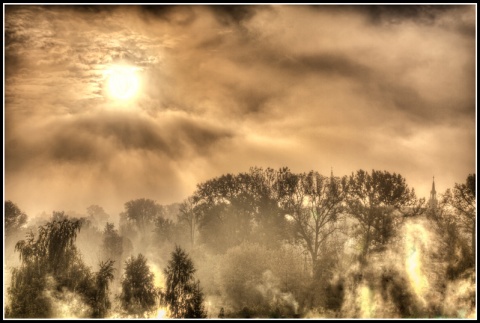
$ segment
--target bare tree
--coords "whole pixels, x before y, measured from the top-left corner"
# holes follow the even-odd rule
[[[317,172],[312,171],[307,174],[293,174],[287,169],[279,170],[277,186],[280,206],[284,209],[286,216],[290,218],[294,223],[295,232],[302,242],[309,253],[312,261],[313,271],[315,272],[317,268],[317,262],[320,251],[330,236],[338,229],[337,221],[342,211],[342,202],[345,192],[345,178],[341,179],[333,176],[327,177],[321,175]]]
[[[404,178],[399,174],[373,170],[371,174],[363,170],[359,170],[351,175],[348,182],[348,192],[346,203],[350,215],[359,222],[363,236],[363,249],[361,257],[362,262],[366,257],[370,248],[373,243],[384,245],[393,234],[399,217],[406,208],[415,205],[416,199],[414,190],[409,188]]]
[[[193,197],[188,197],[180,206],[178,218],[180,223],[186,223],[189,229],[191,245],[193,249],[195,243],[195,236],[199,220],[199,214],[195,208],[195,201]]]

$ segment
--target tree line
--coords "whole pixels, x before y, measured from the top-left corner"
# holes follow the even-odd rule
[[[398,235],[403,223],[414,218],[425,217],[439,234],[446,249],[451,250],[438,256],[446,264],[445,279],[456,280],[475,266],[475,225],[476,211],[475,174],[468,175],[465,183],[459,184],[441,194],[438,204],[433,207],[423,198],[418,198],[400,174],[374,170],[370,172],[359,170],[348,176],[322,175],[315,171],[296,173],[287,168],[265,169],[255,167],[244,173],[223,175],[199,184],[193,194],[177,205],[164,206],[151,199],[141,198],[125,202],[118,230],[113,223],[105,220],[108,216],[101,207],[94,205],[87,209],[87,217],[69,217],[63,212],[54,212],[50,221],[40,226],[36,238],[32,231],[14,245],[22,264],[13,270],[8,293],[9,304],[6,310],[7,317],[47,317],[51,316],[50,301],[44,294],[50,279],[54,281],[56,291],[68,290],[77,293],[90,308],[89,317],[105,317],[113,308],[108,286],[118,280],[122,292],[115,296],[125,314],[138,315],[165,305],[172,317],[206,317],[203,291],[194,275],[197,269],[189,255],[201,259],[208,257],[224,264],[218,279],[202,286],[209,294],[223,296],[227,310],[222,307],[218,316],[243,317],[257,316],[280,317],[298,315],[299,309],[286,310],[288,294],[299,300],[299,306],[305,310],[317,306],[329,311],[340,312],[345,302],[345,278],[334,279],[338,274],[331,268],[338,268],[346,256],[342,248],[353,238],[357,250],[352,261],[358,262],[361,272],[367,271],[371,257],[386,250]],[[84,264],[75,243],[79,229],[94,230],[95,222],[103,224],[101,235],[101,261],[96,272]],[[140,251],[154,250],[160,246],[168,246],[171,257],[164,270],[165,284],[163,289],[153,286],[154,275],[150,270],[145,256]],[[27,217],[12,201],[5,201],[5,239],[23,228]],[[277,305],[265,304],[266,312],[258,307],[260,295],[266,296],[263,287],[271,272],[278,276]],[[397,311],[403,316],[418,315],[418,310],[406,305],[405,297],[396,297],[397,284],[390,289],[389,299],[397,299]],[[290,251],[297,261],[283,271],[280,266],[272,265],[279,256],[276,251],[289,252],[294,245],[300,252]],[[229,266],[243,258],[250,260],[249,268],[236,269]],[[198,267],[202,272],[214,265],[205,261]],[[245,281],[235,280],[250,269]],[[259,277],[247,284],[248,277]],[[254,260],[257,255],[264,255],[262,259]],[[300,261],[304,265],[294,270]]]

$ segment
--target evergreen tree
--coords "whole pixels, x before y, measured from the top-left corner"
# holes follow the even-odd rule
[[[125,263],[125,273],[122,282],[122,291],[120,298],[123,308],[128,312],[132,314],[142,314],[154,309],[159,294],[158,290],[154,287],[154,275],[150,270],[147,264],[147,259],[140,253],[136,258],[133,256],[128,259]]]
[[[99,266],[100,270],[96,273],[95,278],[95,292],[93,312],[93,317],[104,317],[108,309],[112,306],[108,296],[109,283],[114,279],[114,268],[113,266],[115,261],[109,260],[105,262],[101,262]]]
[[[164,297],[166,303],[169,308],[173,318],[206,318],[206,313],[203,304],[204,297],[200,287],[200,282],[194,280],[195,269],[192,261],[186,253],[180,247],[176,246],[175,250],[172,252],[170,260],[167,267],[164,271],[166,278],[166,291]]]

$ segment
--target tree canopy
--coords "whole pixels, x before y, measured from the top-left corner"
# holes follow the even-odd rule
[[[144,198],[139,198],[141,199],[132,200],[126,203],[125,204],[126,215],[127,219],[133,221],[142,234],[146,234],[146,228],[150,226],[158,215],[162,215],[163,211],[162,206],[158,204],[153,200]]]
[[[27,215],[22,211],[20,209],[16,204],[9,200],[5,201],[5,211],[4,215],[5,227],[5,231],[7,234],[19,229],[27,222]]]

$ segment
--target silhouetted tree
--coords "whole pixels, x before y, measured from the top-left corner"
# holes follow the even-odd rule
[[[459,220],[452,211],[451,206],[447,203],[447,199],[444,194],[435,208],[431,208],[426,212],[427,218],[432,222],[432,228],[438,235],[441,246],[439,249],[440,252],[436,255],[439,259],[439,261],[446,263],[446,279],[457,279],[466,269],[472,265],[471,261],[470,252],[468,245],[468,240],[461,233],[461,229],[459,226]]]
[[[242,184],[248,185],[248,183],[242,183],[239,178],[231,174],[226,174],[203,183],[199,184],[193,198],[194,203],[196,203],[196,209],[201,220],[200,227],[202,242],[206,243],[212,250],[221,252],[226,250],[231,247],[239,244],[243,241],[248,239],[252,231],[252,216],[251,208],[246,201],[250,190],[242,190]]]
[[[254,217],[254,229],[252,233],[253,238],[252,241],[260,243],[272,248],[279,248],[284,241],[291,239],[291,235],[285,215],[279,204],[279,195],[276,189],[277,181],[277,171],[270,168],[263,169],[258,167],[251,167],[248,175],[253,183]]]
[[[51,306],[48,298],[44,293],[46,285],[46,267],[44,264],[44,257],[45,253],[40,244],[35,239],[34,235],[30,231],[25,239],[16,244],[16,249],[20,254],[21,265],[17,268],[12,268],[12,274],[11,283],[7,290],[9,303],[6,309],[6,317],[17,318],[46,318],[50,316]]]
[[[125,265],[125,271],[122,282],[122,291],[120,297],[123,308],[130,313],[135,314],[141,314],[153,310],[156,304],[156,301],[159,296],[159,292],[154,285],[154,275],[150,270],[147,264],[147,259],[142,254],[138,254],[137,258],[133,256],[126,260]]]
[[[9,200],[5,201],[5,211],[4,215],[5,227],[5,234],[9,234],[14,231],[19,229],[26,223],[27,219],[27,215],[22,211],[20,209],[16,204]]]
[[[286,222],[281,213],[269,181],[272,170],[263,171],[258,168],[252,168],[249,173],[231,174],[226,174],[203,183],[199,184],[192,198],[194,215],[198,220],[201,241],[205,243],[214,251],[223,252],[229,248],[240,244],[245,241],[258,241],[276,247],[283,238],[282,229]]]
[[[115,228],[113,223],[109,223],[107,222],[104,229],[103,234],[103,238],[102,249],[104,253],[104,258],[106,259],[117,260],[121,258],[123,251],[123,239]]]
[[[39,241],[45,250],[47,256],[46,260],[47,266],[55,275],[62,275],[74,261],[77,255],[77,251],[74,242],[78,233],[81,228],[81,220],[70,220],[65,218],[61,220],[49,222],[39,229]]]
[[[95,205],[90,205],[87,209],[87,214],[90,221],[96,226],[100,228],[108,221],[109,216],[104,210],[101,206]]]
[[[166,290],[164,295],[164,299],[168,307],[173,318],[206,318],[206,313],[204,309],[203,302],[204,297],[199,285],[199,281],[194,281],[194,274],[196,270],[191,259],[180,247],[176,246],[172,254],[167,267],[164,271],[166,279]]]
[[[468,233],[471,238],[471,255],[473,255],[472,260],[475,258],[475,249],[476,239],[475,235],[476,225],[476,211],[475,174],[469,174],[465,183],[460,184],[456,183],[453,190],[448,189],[444,195],[444,201],[447,205],[451,206],[458,217],[458,224],[461,230]]]
[[[19,268],[14,268],[12,272],[12,282],[8,290],[10,305],[7,312],[9,317],[28,318],[42,318],[51,316],[51,301],[45,293],[47,288],[58,291],[67,290],[72,291],[80,295],[85,302],[91,307],[92,312],[88,314],[98,318],[104,315],[109,306],[108,297],[106,293],[109,281],[113,278],[111,270],[112,263],[100,264],[100,272],[93,275],[88,267],[83,263],[74,243],[82,224],[81,220],[71,220],[62,212],[55,212],[55,219],[38,228],[39,233],[36,239],[32,232],[28,233],[26,239],[17,242],[15,249],[20,255],[21,264]]]
[[[155,220],[155,228],[154,230],[158,237],[160,241],[168,241],[173,240],[176,227],[172,220],[164,218],[163,216],[157,216]]]
[[[350,215],[358,221],[360,225],[363,238],[363,248],[361,259],[364,260],[370,248],[373,243],[381,245],[385,244],[394,233],[397,218],[394,212],[395,210],[400,214],[404,209],[415,205],[416,199],[414,190],[409,188],[404,179],[400,174],[390,173],[386,171],[380,171],[372,170],[371,174],[363,170],[360,170],[349,177],[348,186],[348,195],[346,202]]]
[[[150,199],[141,198],[141,199],[132,200],[126,203],[125,204],[125,212],[127,220],[133,221],[144,236],[146,232],[146,228],[152,225],[154,220],[158,215],[162,215],[163,211],[162,206],[158,204],[154,201]]]
[[[197,230],[199,219],[199,214],[195,208],[195,199],[192,197],[190,197],[180,204],[179,213],[178,217],[179,223],[184,223],[188,226],[191,245],[193,247],[195,244],[195,235]]]
[[[269,305],[262,295],[262,291],[257,287],[263,284],[264,280],[264,273],[272,267],[273,251],[268,249],[264,246],[256,243],[245,243],[229,249],[222,258],[221,267],[219,274],[216,278],[219,282],[224,300],[236,311],[241,310],[244,306],[252,309],[261,307],[269,309]]]
[[[288,217],[294,222],[295,233],[309,253],[313,264],[313,272],[317,267],[317,258],[326,241],[338,228],[337,221],[342,211],[342,202],[345,194],[346,178],[342,179],[335,177],[325,177],[316,172],[312,171],[307,174],[293,174],[287,169],[279,170],[278,177],[277,187],[280,205]]]
[[[99,263],[100,270],[95,274],[95,292],[93,306],[93,311],[92,316],[99,318],[104,317],[106,313],[111,306],[111,303],[108,296],[109,283],[114,280],[114,260],[107,260],[109,261]]]

